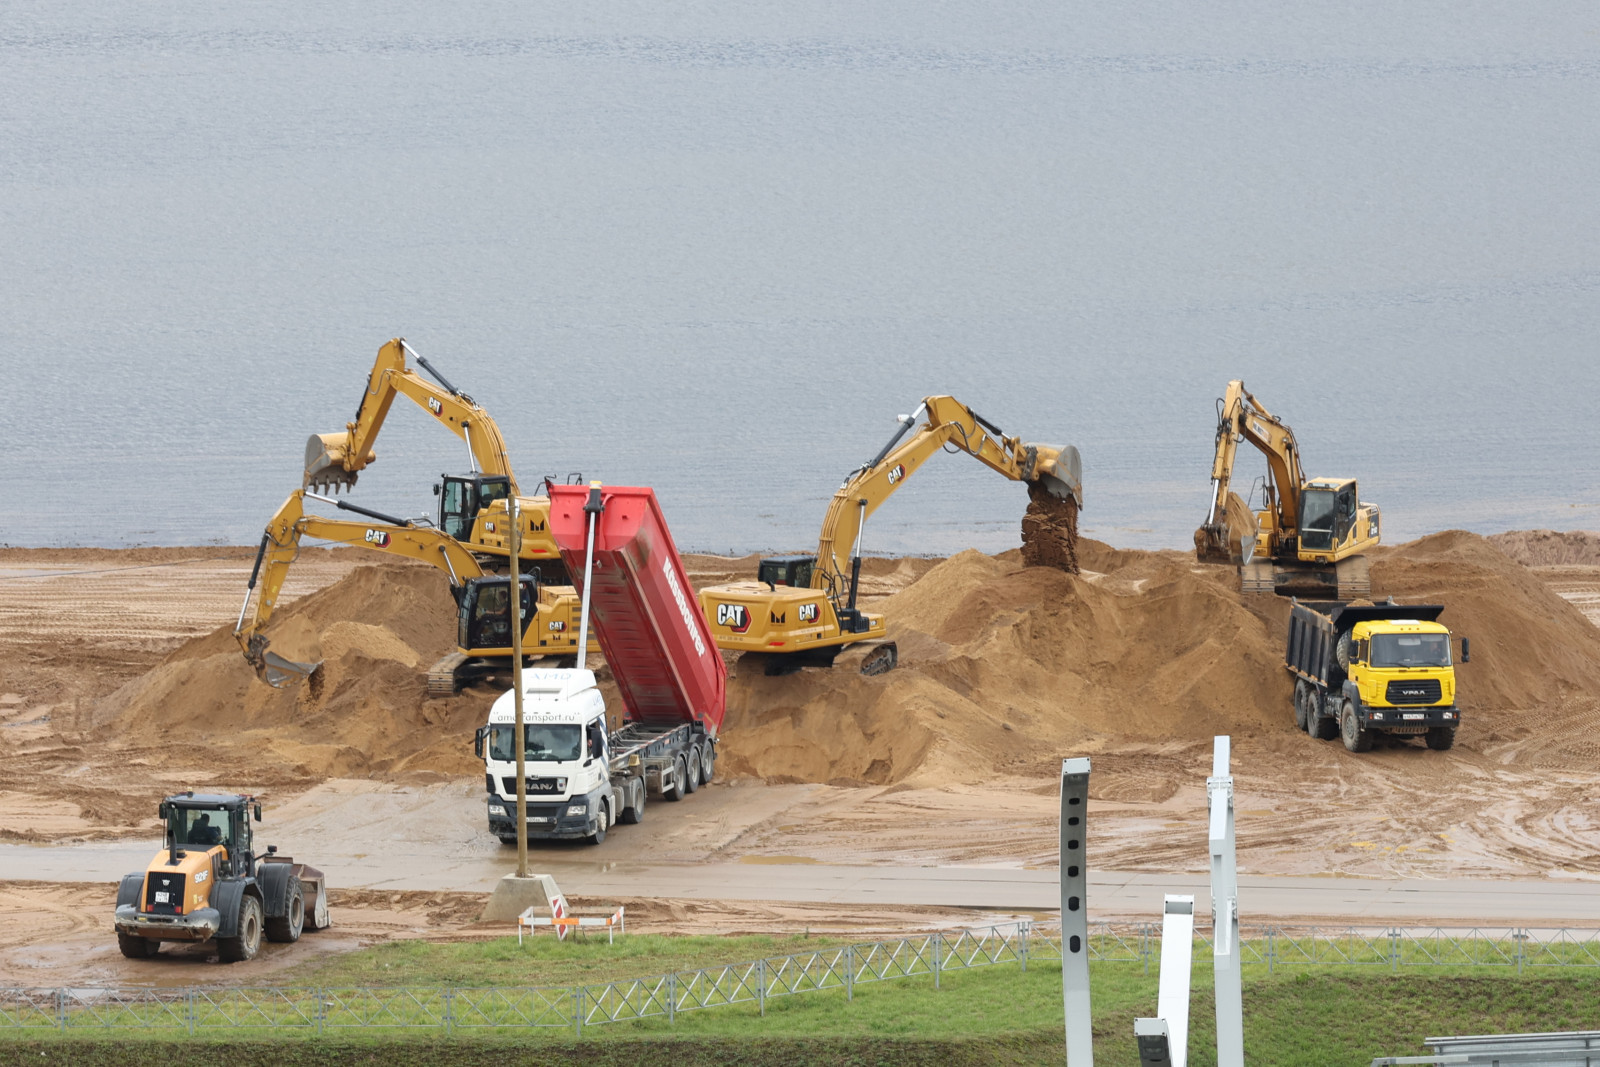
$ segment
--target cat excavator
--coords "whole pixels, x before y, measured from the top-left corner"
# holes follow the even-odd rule
[[[510,627],[510,576],[485,573],[476,556],[449,533],[303,490],[295,490],[268,523],[261,542],[234,634],[248,661],[266,682],[280,688],[313,675],[321,664],[291,661],[269,650],[264,630],[271,618],[283,583],[305,537],[326,540],[427,562],[445,571],[458,609],[458,648],[430,668],[427,678],[428,696],[447,696],[475,680],[508,672],[513,654]],[[524,656],[571,656],[577,653],[579,601],[574,588],[543,585],[534,574],[520,574],[522,614],[526,619],[522,641]],[[377,521],[371,522],[327,518],[304,512],[304,501],[308,497]],[[248,613],[258,577],[262,585],[253,616]]]
[[[521,539],[520,566],[551,585],[568,581],[557,548],[548,531],[549,497],[521,495],[509,462],[505,442],[496,421],[472,398],[453,385],[400,337],[380,347],[354,418],[341,433],[313,434],[307,442],[303,488],[325,493],[355,486],[361,470],[376,460],[375,441],[397,396],[410,399],[467,443],[469,474],[443,474],[433,490],[439,498],[438,529],[467,546],[488,569],[501,570],[507,563],[510,534],[510,498],[517,497],[519,514],[525,525]],[[429,381],[407,365],[408,353],[435,381]]]
[[[1370,596],[1369,560],[1361,554],[1379,544],[1380,518],[1378,506],[1360,501],[1356,480],[1343,478],[1304,478],[1294,432],[1281,420],[1266,410],[1239,380],[1233,380],[1218,403],[1218,422],[1211,486],[1211,502],[1205,522],[1194,533],[1198,561],[1239,567],[1242,592],[1319,597],[1346,602]],[[1232,489],[1231,483],[1239,441],[1248,441],[1265,455],[1269,474],[1261,484],[1264,507],[1256,512]]]
[[[835,494],[823,519],[816,555],[773,557],[760,560],[757,581],[709,587],[700,592],[700,603],[718,647],[754,658],[768,675],[788,674],[808,666],[837,666],[843,653],[866,675],[883,674],[896,666],[896,643],[885,640],[884,616],[859,609],[862,540],[866,521],[930,457],[940,451],[965,452],[1009,479],[1027,483],[1034,511],[1055,512],[1054,521],[1034,525],[1031,529],[1053,528],[1065,544],[1057,554],[1075,561],[1076,513],[1082,501],[1080,456],[1075,448],[1028,444],[1004,432],[950,396],[927,396],[914,414],[899,416],[899,429],[873,459],[854,470]],[[909,439],[903,440],[921,418],[926,420]]]

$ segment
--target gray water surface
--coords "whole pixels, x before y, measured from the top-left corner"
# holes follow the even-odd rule
[[[1206,506],[1216,395],[1236,376],[1297,430],[1311,475],[1358,476],[1395,541],[1440,528],[1600,527],[1600,373],[1594,359],[1600,298],[1600,9],[1586,3],[918,3],[496,4],[15,3],[0,18],[0,368],[0,544],[249,543],[299,477],[305,435],[344,427],[379,344],[401,334],[499,418],[523,485],[566,472],[656,487],[682,547],[724,552],[808,545],[830,494],[926,393],[953,393],[1010,433],[1083,450],[1088,532],[1124,546],[1186,546]],[[962,456],[932,462],[868,527],[867,550],[939,553],[1015,545],[1024,493]],[[398,404],[354,499],[389,512],[428,513],[434,477],[465,467],[465,449],[418,410]]]

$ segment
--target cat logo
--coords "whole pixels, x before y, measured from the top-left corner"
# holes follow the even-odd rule
[[[558,633],[565,632],[566,628],[566,624],[564,620],[553,620],[548,623],[548,627],[549,631]]]
[[[905,477],[905,470],[903,464],[898,464],[887,472],[887,480],[889,485],[894,486]]]
[[[748,611],[743,605],[735,604],[719,604],[717,610],[717,624],[726,626],[736,633],[743,633],[748,630],[750,623],[750,615]]]
[[[812,623],[816,621],[818,616],[818,604],[814,603],[810,603],[800,605],[797,610],[797,616],[800,623]]]
[[[366,542],[376,547],[381,548],[388,546],[390,542],[390,536],[388,532],[369,528],[365,533],[365,538]]]
[[[442,417],[442,404],[437,398],[429,397],[426,403],[426,405],[432,414]]]

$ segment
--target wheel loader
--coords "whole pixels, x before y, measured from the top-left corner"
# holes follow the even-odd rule
[[[321,871],[277,853],[276,846],[268,846],[264,855],[256,854],[250,820],[261,821],[261,806],[253,795],[207,794],[190,791],[165,797],[157,809],[165,828],[165,844],[143,871],[126,874],[118,887],[114,924],[121,953],[132,960],[155,957],[163,941],[202,942],[214,939],[222,962],[238,962],[254,958],[264,937],[273,942],[296,942],[304,931],[322,930],[330,925],[325,877]]]

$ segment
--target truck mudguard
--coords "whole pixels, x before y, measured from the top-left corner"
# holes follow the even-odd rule
[[[590,592],[591,625],[619,688],[630,721],[666,725],[697,721],[712,738],[718,733],[725,712],[726,670],[652,488],[608,486],[599,488],[601,507],[596,526],[593,586]],[[551,485],[549,530],[581,595],[585,572],[590,486]]]
[[[293,873],[292,865],[285,863],[260,863],[257,870],[257,880],[262,890],[264,918],[281,918],[288,914],[288,890],[290,878]]]

